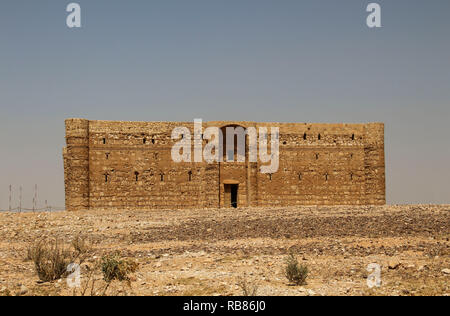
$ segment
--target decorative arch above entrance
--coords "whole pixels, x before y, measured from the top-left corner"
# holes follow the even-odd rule
[[[218,163],[219,170],[218,174],[219,192],[219,207],[230,208],[247,207],[251,205],[252,197],[252,187],[256,182],[256,176],[254,172],[252,174],[251,170],[255,169],[255,163],[251,165],[248,158],[249,142],[246,131],[249,126],[239,123],[232,123],[220,127],[222,136],[222,150],[221,154],[223,158],[223,162]],[[230,153],[226,153],[227,139],[226,134],[227,136],[226,130],[228,127],[237,128],[241,128],[245,133],[243,138],[241,138],[241,144],[243,144],[244,151],[242,153],[244,159],[239,159],[238,154],[238,135],[234,134],[234,150]],[[233,156],[233,158],[228,161],[227,156]]]
[[[247,144],[246,127],[235,124],[231,124],[233,125],[228,125],[221,127],[221,138],[222,136],[221,142],[222,146],[220,155],[222,155],[224,161],[232,160],[235,161],[238,154],[238,145],[239,141],[243,142],[244,158],[247,157],[248,148]],[[227,140],[228,142],[232,141],[227,137],[227,128],[232,128],[236,130],[239,129],[244,130],[243,139],[239,139],[239,136],[235,133],[233,142],[234,144],[234,148],[232,152],[227,150]]]

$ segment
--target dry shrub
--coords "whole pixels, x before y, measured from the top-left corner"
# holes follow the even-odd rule
[[[97,263],[93,268],[91,268],[87,267],[87,275],[84,282],[84,285],[80,287],[80,290],[79,295],[82,296],[105,296],[107,292],[110,285],[110,283],[106,283],[105,285],[101,285],[98,287],[96,286],[97,280],[95,276],[95,272],[99,267],[100,266],[98,262]],[[77,297],[77,289],[74,289],[73,295]]]
[[[77,247],[73,242],[72,245],[74,250],[67,248],[61,243],[57,239],[53,240],[40,240],[30,246],[27,250],[27,259],[33,261],[38,276],[41,281],[46,282],[57,280],[68,275],[67,268],[70,263],[83,263],[87,255],[88,249],[85,241],[83,239],[83,248],[79,247],[81,244],[80,237],[77,237]]]
[[[5,289],[5,290],[0,291],[0,297],[8,297],[12,296],[12,294],[9,289]]]
[[[249,283],[245,277],[245,276],[241,278],[240,278],[238,282],[238,285],[242,291],[242,295],[245,296],[257,296],[258,289],[259,287],[257,284],[253,283]]]
[[[291,253],[287,259],[286,262],[285,275],[288,280],[293,284],[297,285],[297,286],[306,284],[306,280],[309,272],[307,266],[299,264],[297,258]]]
[[[113,280],[124,281],[130,281],[129,274],[135,272],[139,266],[136,262],[121,258],[119,253],[115,253],[113,254],[104,256],[102,259],[101,266],[103,274],[104,281],[108,283],[112,282]]]
[[[102,265],[100,260],[96,260],[93,264],[87,265],[85,267],[85,271],[81,286],[78,288],[74,288],[73,292],[73,296],[106,296],[109,288],[112,282],[104,282],[99,278],[97,277],[98,271],[101,271],[101,265]]]
[[[85,238],[80,235],[77,235],[73,240],[71,244],[74,250],[81,255],[84,255],[89,253],[91,249],[90,245],[88,243]]]
[[[46,282],[57,280],[67,274],[67,266],[71,263],[73,263],[75,258],[72,252],[66,249],[56,240],[52,242],[42,240],[35,243],[35,244],[28,248],[27,254],[27,258],[33,261],[35,266],[36,271],[40,280]]]

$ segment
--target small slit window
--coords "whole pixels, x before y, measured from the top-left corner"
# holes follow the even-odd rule
[[[305,141],[307,139],[307,135],[308,134],[304,133],[303,138]]]
[[[154,143],[155,145],[155,139],[153,137],[151,141],[153,145]]]
[[[355,134],[352,134],[351,139],[354,140],[355,140]]]
[[[103,138],[102,141],[103,144],[106,144],[106,138]]]
[[[108,160],[110,155],[110,153],[106,153],[105,156],[106,160]]]
[[[269,176],[269,180],[272,181],[272,174],[270,172]]]
[[[318,140],[321,140],[321,134],[318,134]]]
[[[109,181],[109,175],[108,174],[104,174],[105,183],[108,183]]]
[[[138,182],[139,180],[139,172],[136,171],[134,174],[135,176],[135,181]]]
[[[325,181],[328,181],[329,179],[329,175],[327,172],[325,175]]]
[[[317,161],[319,158],[319,154],[316,154],[315,157]]]
[[[147,143],[147,139],[145,138],[143,138],[143,144],[146,144]]]
[[[161,173],[160,176],[160,181],[163,182],[164,182],[165,178],[164,180],[165,176],[164,178],[164,173]]]
[[[354,174],[352,173],[350,173],[350,180],[353,180],[354,176]]]
[[[189,171],[188,174],[188,181],[191,182],[192,180],[192,171]]]
[[[298,180],[301,181],[302,181],[302,173],[298,173]]]

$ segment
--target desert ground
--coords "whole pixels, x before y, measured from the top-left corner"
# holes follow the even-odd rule
[[[70,212],[24,213],[0,213],[0,295],[148,295],[152,296],[171,295],[202,295],[225,296],[243,295],[242,282],[256,290],[256,295],[295,296],[348,295],[450,295],[450,205],[412,205],[408,206],[366,206],[262,208],[190,210],[108,211],[103,210]],[[64,278],[49,282],[41,282],[37,276],[33,262],[27,259],[27,249],[39,240],[59,240],[69,245],[76,236],[81,236],[89,246],[87,259],[81,266],[81,288],[70,288]],[[114,281],[106,288],[101,269],[95,269],[101,257],[118,251],[121,257],[139,264],[137,270],[131,274],[128,281]],[[300,264],[308,266],[309,272],[306,285],[294,286],[285,277],[286,256],[293,252]],[[367,266],[374,263],[381,267],[381,286],[370,289],[367,285],[368,271]]]

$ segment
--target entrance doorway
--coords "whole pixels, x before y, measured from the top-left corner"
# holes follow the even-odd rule
[[[225,184],[225,203],[226,203],[230,206],[228,207],[237,208],[238,206],[238,189],[239,185],[237,184]]]

